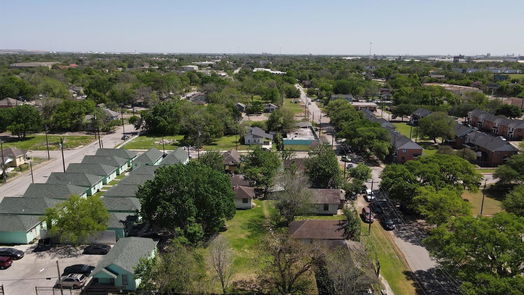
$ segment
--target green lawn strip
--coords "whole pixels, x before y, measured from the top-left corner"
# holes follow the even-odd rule
[[[298,221],[303,220],[344,220],[346,216],[342,215],[306,215],[304,216],[298,216],[294,219]]]
[[[482,192],[480,191],[477,192],[465,191],[462,195],[463,198],[469,201],[472,206],[472,215],[476,216],[480,214],[480,210],[482,205]],[[502,203],[498,200],[486,193],[484,200],[483,215],[491,216],[497,213],[502,211]]]
[[[249,150],[251,146],[240,144],[238,144],[238,135],[230,135],[228,136],[224,136],[215,140],[213,143],[214,144],[206,145],[202,148],[205,150],[228,150],[237,149],[237,145],[238,146],[238,150]]]
[[[162,144],[162,137],[150,136],[139,136],[135,138],[131,141],[124,145],[123,148],[128,149],[142,149],[146,150],[154,147],[159,150],[163,150],[164,146],[166,150],[173,150],[178,147],[178,143],[183,139],[183,135],[177,135],[175,136],[165,136],[164,139],[169,143]]]
[[[510,79],[513,79],[524,80],[524,74],[509,74]]]
[[[284,148],[285,150],[294,151],[311,151],[312,149],[313,148],[309,145],[285,145]]]
[[[226,237],[233,249],[234,254],[233,267],[234,273],[233,280],[247,279],[255,277],[262,267],[261,263],[262,261],[259,247],[266,233],[263,225],[267,216],[269,211],[270,201],[255,201],[257,207],[247,210],[237,210],[233,219],[229,220],[226,224],[227,230],[220,234]]]
[[[368,224],[362,223],[362,231],[361,240],[368,252],[371,259],[378,259],[381,266],[381,274],[387,281],[393,290],[395,294],[416,294],[414,283],[407,277],[406,273],[411,271],[401,254],[398,253],[393,241],[388,237],[388,233],[381,229],[379,223],[375,222],[372,226],[371,235],[368,234]]]
[[[477,172],[482,174],[485,173],[483,174],[490,173],[488,174],[495,173],[496,169],[497,168],[476,168],[476,170]]]
[[[4,147],[15,147],[24,150],[46,150],[46,140],[45,135],[32,135],[27,137],[24,139],[19,139],[15,137],[12,137],[4,142]],[[66,149],[75,148],[79,146],[87,145],[95,140],[94,136],[81,135],[79,136],[70,136],[48,135],[49,149],[52,150],[58,150],[59,146],[60,138],[63,137],[64,139],[64,146]]]

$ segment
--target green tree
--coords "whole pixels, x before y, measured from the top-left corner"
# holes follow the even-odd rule
[[[243,170],[246,177],[251,180],[255,182],[257,186],[264,188],[265,194],[267,191],[272,184],[275,177],[281,164],[281,162],[278,154],[274,152],[261,149],[260,147],[257,147],[243,159],[244,163]]]
[[[217,171],[222,172],[224,171],[224,159],[223,155],[219,152],[215,151],[208,151],[200,156],[197,161],[201,164],[205,166],[207,166]]]
[[[494,177],[499,179],[500,183],[505,185],[512,184],[520,184],[524,183],[524,153],[520,153],[513,156],[508,159],[505,164],[498,166],[494,174]]]
[[[342,177],[341,172],[335,152],[330,145],[321,145],[315,150],[309,153],[309,157],[306,162],[306,172],[312,186],[318,188],[338,188],[342,183]]]
[[[313,195],[311,190],[307,188],[304,184],[307,181],[305,177],[299,173],[295,174],[287,172],[282,175],[279,182],[283,189],[282,191],[277,193],[275,197],[276,201],[275,206],[281,218],[287,226],[293,221],[296,216],[303,215],[310,213],[312,209],[312,203]]]
[[[18,136],[18,138],[25,138],[28,132],[36,132],[42,129],[42,119],[40,113],[36,107],[29,105],[20,105],[11,109],[10,114],[10,120],[9,124],[7,128],[12,134]]]
[[[183,106],[186,102],[178,101],[166,101],[155,105],[153,108],[148,111],[141,113],[145,130],[150,134],[155,135],[175,135],[180,134],[182,128],[183,116],[184,111]]]
[[[413,210],[413,198],[419,185],[417,177],[409,168],[402,164],[392,164],[387,166],[382,172],[381,177],[380,189],[386,191],[392,199],[400,201],[402,205]]]
[[[271,113],[268,119],[267,124],[269,131],[273,131],[281,133],[286,133],[290,131],[295,127],[295,123],[294,116],[293,112],[288,109],[284,107],[277,110]]]
[[[201,240],[204,235],[208,236],[217,233],[225,226],[225,220],[233,217],[235,213],[234,196],[230,181],[228,176],[209,167],[193,162],[186,165],[180,164],[161,168],[157,170],[154,179],[141,186],[137,194],[141,204],[141,214],[145,220],[158,227],[187,238],[190,242],[195,243]]]
[[[46,222],[49,228],[49,234],[58,236],[61,241],[75,244],[79,244],[85,242],[87,238],[99,232],[106,230],[109,216],[107,209],[101,200],[99,196],[93,196],[86,198],[81,198],[77,195],[73,195],[67,200],[55,206],[47,209],[42,220]]]
[[[522,116],[522,111],[520,107],[513,105],[505,104],[503,104],[497,108],[495,112],[495,115],[503,115],[509,118],[518,118]]]
[[[53,108],[50,118],[47,119],[49,126],[52,130],[61,131],[75,131],[82,130],[84,126],[85,122],[85,116],[88,114],[93,114],[95,111],[95,103],[91,100],[75,101],[77,100],[64,100]]]
[[[344,209],[345,222],[343,226],[345,238],[355,241],[360,241],[361,229],[361,222],[358,213],[354,207],[351,207],[351,209]]]
[[[524,243],[522,243],[522,234],[524,230],[524,218],[503,212],[491,217],[478,217],[464,216],[455,218],[433,230],[430,236],[424,240],[431,254],[438,259],[439,263],[454,274],[461,280],[474,282],[476,274],[485,273],[496,277],[505,278],[521,277],[523,272],[522,260],[524,262]]]
[[[434,112],[419,121],[419,129],[422,135],[430,137],[435,143],[437,138],[448,139],[452,139],[455,135],[455,127],[456,123],[453,118],[449,116],[443,112]]]
[[[416,209],[425,219],[428,223],[439,225],[448,221],[451,217],[466,216],[471,213],[471,205],[462,199],[459,192],[452,188],[444,188],[438,191],[429,185],[418,189],[414,201],[416,205]]]
[[[511,213],[513,213],[519,216],[524,217],[524,185],[519,185],[515,187],[514,187],[512,191],[506,195],[504,202],[503,200],[503,205],[505,210]]]
[[[371,168],[364,164],[359,164],[355,167],[350,169],[349,171],[349,175],[353,178],[360,180],[363,182],[366,182],[371,178],[372,174]]]

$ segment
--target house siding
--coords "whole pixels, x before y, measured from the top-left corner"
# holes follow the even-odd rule
[[[314,214],[323,215],[336,215],[339,208],[339,204],[328,204],[328,210],[324,210],[324,205],[326,204],[314,204],[312,213]]]
[[[40,238],[42,230],[46,227],[41,223],[36,226],[30,230],[26,232],[0,232],[0,244],[28,244],[36,239]]]
[[[418,149],[398,149],[396,154],[396,158],[395,159],[397,163],[403,163],[407,161],[416,159],[417,158],[421,155],[422,155],[422,150]]]
[[[252,198],[248,198],[248,203],[243,203],[243,200],[241,199],[235,199],[235,205],[236,209],[249,209],[253,208],[253,203]]]

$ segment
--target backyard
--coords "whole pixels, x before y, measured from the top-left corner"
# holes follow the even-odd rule
[[[46,150],[46,140],[45,135],[32,135],[25,138],[26,139],[21,139],[14,137],[3,138],[4,142],[4,148],[9,147],[15,147],[22,150]],[[95,140],[94,136],[78,135],[80,136],[70,136],[48,135],[49,149],[52,150],[58,150],[59,146],[60,138],[64,138],[64,148],[68,149],[75,148],[81,146],[87,145]]]
[[[165,145],[165,150],[173,150],[177,148],[180,141],[184,137],[181,135],[177,135],[175,136],[156,137],[154,136],[139,136],[134,139],[123,146],[123,148],[128,149],[146,150],[151,148],[155,148],[162,151]],[[162,144],[162,139],[164,139],[164,145]]]
[[[206,145],[202,148],[205,150],[223,151],[235,149],[242,150],[247,150],[251,148],[248,145],[238,144],[239,136],[237,135],[230,135],[228,136],[224,136],[215,140],[213,143],[214,144]]]
[[[491,216],[503,210],[501,202],[493,196],[489,194],[489,190],[488,189],[484,199],[483,216]],[[479,190],[478,192],[465,191],[462,195],[463,198],[468,201],[472,206],[472,215],[476,216],[480,214],[482,203],[482,191]]]

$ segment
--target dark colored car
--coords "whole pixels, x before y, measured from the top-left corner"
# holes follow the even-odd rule
[[[377,214],[382,214],[384,213],[384,209],[383,208],[384,204],[383,202],[375,201],[370,204],[370,206],[372,211]]]
[[[3,256],[12,258],[13,260],[17,260],[23,258],[24,256],[24,252],[13,248],[0,248],[0,256]]]
[[[0,257],[0,269],[5,269],[11,266],[13,261],[11,257],[1,256]]]
[[[368,207],[364,207],[362,210],[361,214],[362,220],[366,223],[373,223],[374,219],[373,215],[372,214],[371,209]]]
[[[89,276],[95,268],[94,266],[83,264],[74,264],[76,265],[72,265],[65,268],[63,273],[62,276],[66,276],[70,274],[82,274],[86,276]]]
[[[384,229],[389,230],[394,230],[396,227],[394,221],[390,218],[382,218],[381,221],[381,223]]]
[[[34,252],[40,252],[50,250],[52,247],[52,242],[50,238],[47,238],[43,239],[39,239],[37,245],[33,251]]]
[[[100,244],[94,244],[88,246],[84,249],[83,254],[103,255],[107,254],[110,250],[112,248],[108,245]]]

